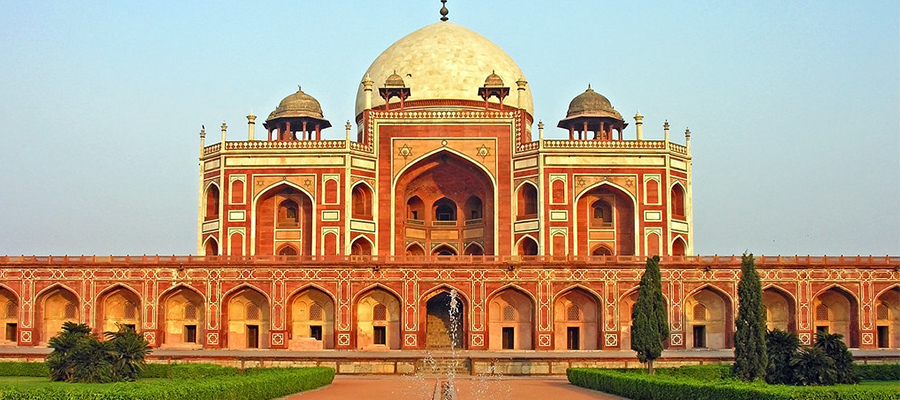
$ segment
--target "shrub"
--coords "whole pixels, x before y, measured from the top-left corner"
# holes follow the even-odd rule
[[[113,375],[114,379],[118,381],[132,381],[136,379],[143,368],[145,364],[145,358],[151,349],[148,342],[143,337],[131,328],[120,326],[118,332],[106,332],[105,335],[109,344],[108,356],[112,367]]]
[[[144,358],[150,349],[145,339],[130,328],[120,326],[118,332],[106,332],[108,340],[102,341],[92,334],[89,325],[65,322],[60,334],[50,339],[48,346],[54,350],[47,356],[46,363],[49,368],[51,380],[69,382],[102,383],[136,379],[144,363]]]
[[[767,332],[766,337],[766,341],[768,360],[766,371],[765,382],[772,384],[789,384],[793,383],[794,373],[790,366],[790,362],[800,347],[800,341],[797,334],[777,329]]]
[[[830,334],[819,331],[817,335],[815,347],[823,350],[834,362],[834,367],[836,375],[836,383],[843,383],[847,384],[858,383],[859,379],[856,375],[853,369],[853,358],[852,354],[842,340],[843,336],[840,334]]]
[[[857,376],[862,380],[891,381],[896,380],[900,380],[900,364],[895,363],[893,364],[854,364],[854,370]]]
[[[837,379],[837,375],[834,366],[834,361],[821,349],[817,347],[809,347],[799,350],[791,360],[790,365],[794,372],[793,383],[799,385],[831,385],[835,383]]]

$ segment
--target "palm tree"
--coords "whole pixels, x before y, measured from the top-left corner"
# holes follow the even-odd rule
[[[117,324],[118,331],[105,333],[107,341],[110,345],[109,352],[113,370],[117,380],[121,380],[132,381],[136,379],[144,368],[146,355],[151,351],[151,348],[143,336],[135,332],[133,328],[126,326]]]

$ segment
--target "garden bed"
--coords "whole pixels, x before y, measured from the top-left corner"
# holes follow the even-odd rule
[[[625,397],[636,400],[723,400],[751,400],[755,399],[774,400],[817,400],[821,399],[850,400],[895,400],[900,399],[900,388],[889,381],[868,381],[860,385],[804,386],[770,385],[760,382],[751,383],[734,380],[728,377],[730,366],[711,365],[658,370],[657,375],[649,375],[643,370],[611,370],[574,368],[567,371],[569,381],[575,385]],[[880,376],[893,376],[890,371],[900,374],[900,366],[893,364],[893,366],[875,367],[886,373]]]
[[[172,399],[201,400],[235,400],[242,399],[265,400],[276,398],[330,384],[334,377],[334,369],[320,367],[310,368],[273,368],[241,370],[206,364],[148,365],[138,381],[100,384],[53,382],[49,380],[41,363],[0,363],[0,400],[13,399],[17,400],[90,398],[114,400]]]

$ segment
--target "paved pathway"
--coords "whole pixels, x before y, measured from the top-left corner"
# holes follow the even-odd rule
[[[500,380],[483,380],[476,377],[457,378],[458,400],[542,400],[546,399],[565,400],[622,400],[623,398],[570,385],[566,378],[560,377],[521,378],[517,377],[505,377]],[[343,399],[362,400],[366,399],[389,400],[420,400],[433,398],[436,379],[405,376],[358,376],[338,375],[331,385],[312,391],[300,393],[283,398],[282,400],[320,400]]]

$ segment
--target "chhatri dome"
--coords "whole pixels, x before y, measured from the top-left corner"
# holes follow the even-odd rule
[[[408,101],[440,99],[445,100],[470,100],[484,102],[478,89],[484,85],[486,77],[494,73],[511,87],[511,98],[503,104],[516,105],[516,81],[525,80],[525,76],[512,58],[497,45],[474,31],[450,22],[443,21],[422,28],[405,36],[389,47],[377,57],[363,76],[373,80],[375,93],[384,86],[389,77],[396,73],[410,90]],[[522,106],[529,114],[533,115],[533,104],[530,89],[523,90]],[[356,101],[356,115],[361,114],[365,107],[365,89],[360,85]],[[376,95],[372,97],[372,107],[383,105],[384,100]],[[491,98],[491,102],[498,103],[498,98]]]

